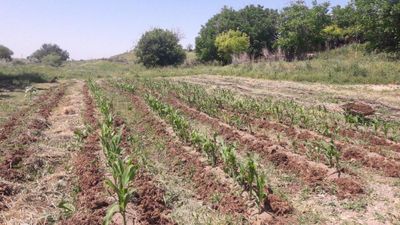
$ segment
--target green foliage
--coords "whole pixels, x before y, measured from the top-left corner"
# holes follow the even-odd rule
[[[221,33],[216,37],[215,44],[218,50],[218,52],[224,63],[231,63],[232,59],[232,55],[237,54],[239,54],[247,51],[250,45],[250,40],[247,34],[243,33],[239,31],[229,30],[229,31]]]
[[[126,225],[126,207],[133,193],[133,189],[129,185],[134,178],[138,169],[138,165],[134,165],[131,159],[124,157],[124,150],[121,146],[122,136],[122,130],[116,131],[113,125],[114,117],[112,110],[112,104],[103,94],[98,86],[93,81],[89,80],[88,85],[95,98],[103,117],[103,121],[101,125],[100,141],[102,146],[103,152],[106,157],[107,165],[111,170],[112,179],[107,178],[105,183],[109,188],[117,197],[117,202],[110,206],[107,211],[103,224],[107,225],[111,223],[114,214],[119,212],[122,216],[124,225]]]
[[[329,4],[326,3],[319,5],[314,2],[312,8],[308,8],[303,1],[295,1],[291,6],[284,8],[281,14],[281,21],[278,29],[279,31],[279,35],[276,46],[281,48],[285,54],[285,55],[288,60],[292,60],[296,58],[303,59],[308,52],[320,50],[324,47],[325,40],[322,34],[322,30],[330,23],[330,18],[328,14],[328,8]]]
[[[239,164],[238,160],[236,156],[235,147],[232,145],[226,145],[223,143],[221,147],[221,157],[224,163],[224,168],[225,172],[229,174],[232,177],[237,178],[239,175]]]
[[[400,1],[396,0],[355,0],[355,4],[357,11],[358,21],[365,35],[365,39],[369,43],[368,47],[372,50],[395,52],[400,51]]]
[[[7,61],[11,61],[12,60],[11,56],[13,55],[13,52],[8,48],[6,46],[0,45],[0,60],[3,59]]]
[[[69,59],[69,53],[66,51],[61,49],[58,45],[54,44],[43,44],[42,47],[33,53],[32,54],[29,58],[32,59],[36,60],[40,62],[44,62],[43,61],[46,57],[47,59],[45,60],[49,61],[49,58],[47,58],[49,55],[53,55],[54,56],[50,57],[50,61],[52,60],[61,61],[61,62],[65,61]],[[59,56],[57,58],[57,60],[55,56]]]
[[[349,4],[344,7],[338,6],[336,6],[332,7],[331,15],[332,23],[331,25],[336,27],[342,30],[344,36],[343,37],[344,39],[339,41],[344,41],[340,44],[355,42],[360,42],[362,39],[362,33],[360,27],[357,22],[358,18],[357,17],[356,9],[353,3],[353,1],[352,0]],[[335,43],[338,44],[340,43]]]
[[[57,54],[52,53],[45,56],[41,59],[41,62],[45,64],[50,66],[57,67],[62,65],[63,61],[61,56]]]
[[[136,47],[135,52],[140,62],[146,67],[177,65],[181,64],[184,62],[186,55],[182,47],[179,43],[179,39],[177,35],[171,31],[156,28],[143,34]]]
[[[323,153],[328,162],[330,167],[336,167],[336,169],[340,177],[340,170],[341,172],[340,163],[340,158],[341,154],[334,143],[333,139],[332,138],[330,142],[327,142],[321,141],[317,147],[319,152]]]
[[[247,52],[251,55],[257,57],[262,55],[262,50],[266,48],[271,51],[273,50],[273,43],[276,37],[276,27],[278,15],[277,10],[265,9],[261,6],[250,5],[238,11],[231,8],[225,7],[221,10],[221,12],[215,15],[204,25],[202,27],[196,40],[196,54],[201,61],[212,61],[216,60],[221,61],[225,59],[219,55],[217,47],[215,44],[216,37],[222,33],[231,30],[237,30],[247,34],[249,37],[250,45]]]
[[[182,120],[181,124],[189,124],[185,118],[179,114],[177,110],[168,105],[163,103],[152,95],[146,93],[145,98],[151,108],[155,111],[162,117],[167,119],[170,124],[172,124],[173,129],[183,140],[192,144],[197,150],[202,151],[206,154],[210,164],[215,167],[218,162],[222,161],[225,172],[234,179],[238,181],[244,188],[250,192],[250,195],[254,197],[261,208],[266,196],[265,189],[265,176],[259,173],[254,157],[248,156],[244,162],[240,162],[236,155],[235,148],[233,145],[217,144],[217,134],[214,134],[212,139],[195,130],[191,130],[189,126],[174,126],[174,120]],[[182,135],[183,133],[189,134],[191,135]],[[155,86],[159,87],[157,84]]]

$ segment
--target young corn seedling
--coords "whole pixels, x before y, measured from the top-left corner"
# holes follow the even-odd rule
[[[243,185],[244,185],[246,190],[248,190],[252,195],[253,188],[253,184],[256,179],[257,174],[255,161],[254,161],[253,157],[249,156],[248,156],[244,164],[242,164],[238,167],[240,167],[239,172],[240,170],[240,180]]]
[[[325,156],[329,163],[329,166],[332,167],[336,167],[337,173],[338,171],[338,176],[340,176],[340,170],[341,172],[340,163],[340,151],[339,151],[334,143],[333,139],[330,139],[332,140],[328,143],[324,142],[321,142],[320,147]]]
[[[206,139],[203,135],[196,131],[192,131],[190,135],[190,141],[197,149],[201,149],[202,145],[206,140],[204,139]]]
[[[106,215],[104,219],[104,225],[108,225],[112,220],[113,215],[119,212],[121,215],[123,220],[123,224],[126,225],[126,207],[133,193],[133,191],[129,186],[130,183],[134,178],[138,169],[138,166],[132,164],[131,160],[125,160],[118,158],[112,162],[111,167],[112,174],[113,180],[109,179],[106,179],[106,184],[113,192],[117,194],[117,202],[112,205],[107,211]]]
[[[214,138],[212,140],[208,139],[203,143],[202,148],[206,154],[208,158],[212,165],[213,166],[215,166],[217,164],[218,160],[217,150],[218,148],[216,140],[216,134],[214,134]]]
[[[235,150],[235,147],[232,145],[226,145],[223,143],[221,147],[221,156],[224,163],[224,168],[226,173],[227,173],[232,177],[236,179],[238,178],[239,174],[239,162],[238,162]]]
[[[112,179],[106,178],[105,184],[108,186],[117,197],[117,202],[112,205],[108,209],[105,217],[104,218],[103,224],[106,225],[110,224],[114,215],[119,212],[121,215],[123,220],[123,224],[126,225],[126,207],[133,192],[132,188],[129,185],[134,178],[138,169],[138,165],[133,165],[132,160],[123,158],[124,151],[121,146],[122,136],[122,128],[117,132],[113,126],[114,118],[112,111],[112,103],[107,98],[103,96],[100,90],[94,82],[89,81],[90,88],[96,99],[103,117],[103,122],[101,126],[100,140],[102,148],[107,160],[107,165],[111,168]]]
[[[256,187],[255,194],[256,192],[255,198],[256,196],[256,201],[260,208],[262,208],[265,201],[266,195],[267,195],[265,191],[266,182],[265,179],[265,175],[263,174],[257,174],[256,181]]]

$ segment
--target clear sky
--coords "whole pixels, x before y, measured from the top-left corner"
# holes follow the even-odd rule
[[[178,31],[184,35],[181,42],[184,47],[189,43],[194,44],[194,40],[203,24],[213,15],[219,12],[224,5],[239,9],[249,4],[259,4],[269,8],[280,9],[288,5],[291,0],[191,0],[0,0],[0,43],[14,51],[14,57],[25,57],[29,55],[44,43],[55,43],[70,52],[71,59],[89,59],[106,57],[125,52],[131,49],[145,31],[155,27],[171,29]],[[349,0],[331,0],[331,5],[345,5]],[[310,4],[311,0],[305,1]]]

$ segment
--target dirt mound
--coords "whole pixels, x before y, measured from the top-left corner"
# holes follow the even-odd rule
[[[365,103],[361,102],[353,102],[349,103],[342,105],[342,107],[345,111],[346,112],[353,115],[366,116],[371,115],[375,113],[375,110],[369,105]]]
[[[274,214],[279,215],[284,215],[292,212],[293,209],[291,205],[286,201],[274,194],[269,194],[265,200],[265,204],[266,208],[270,209]]]
[[[336,177],[335,182],[338,187],[338,191],[337,195],[339,199],[350,198],[355,196],[355,195],[364,193],[364,191],[361,184],[358,182],[350,178],[337,178]]]

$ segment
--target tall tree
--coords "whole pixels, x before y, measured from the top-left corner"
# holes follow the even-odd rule
[[[304,1],[296,1],[288,7],[284,8],[282,12],[278,31],[279,35],[276,45],[282,49],[287,59],[292,60],[295,58],[304,58],[305,54],[308,52],[320,50],[324,46],[325,40],[322,30],[328,25],[330,24],[330,18],[328,14],[329,3],[317,4],[315,0],[311,9],[307,7]]]
[[[263,47],[271,51],[273,50],[273,45],[276,38],[278,13],[276,10],[266,9],[262,6],[249,5],[238,11],[231,8],[225,7],[221,10],[221,12],[215,15],[204,25],[202,27],[196,40],[196,53],[199,59],[203,61],[212,61],[214,60],[225,61],[219,54],[215,45],[215,40],[218,35],[229,30],[237,30],[247,34],[250,39],[250,46],[248,50],[248,53],[256,57],[261,56]]]
[[[400,51],[400,0],[355,0],[355,4],[357,12],[358,18],[359,23],[365,35],[365,38],[368,43],[369,49],[373,50],[394,52],[395,51]]]
[[[272,52],[274,50],[273,46],[275,41],[277,37],[277,26],[279,14],[276,10],[269,9],[259,5],[250,5],[238,11],[239,17],[239,25],[238,29],[248,35],[250,39],[250,45],[248,53],[256,57],[262,56],[262,50],[265,48]]]
[[[136,47],[135,52],[140,62],[141,62],[147,67],[149,67],[175,65],[181,64],[185,59],[186,55],[182,47],[179,43],[179,38],[177,34],[171,31],[157,28],[143,34]]]
[[[239,23],[236,11],[231,8],[225,6],[221,11],[221,12],[213,16],[206,24],[202,26],[198,36],[196,37],[196,41],[195,50],[198,57],[201,61],[205,61],[222,60],[218,53],[217,49],[215,45],[215,40],[218,34],[227,31],[231,29],[235,29],[236,30],[239,25]]]

